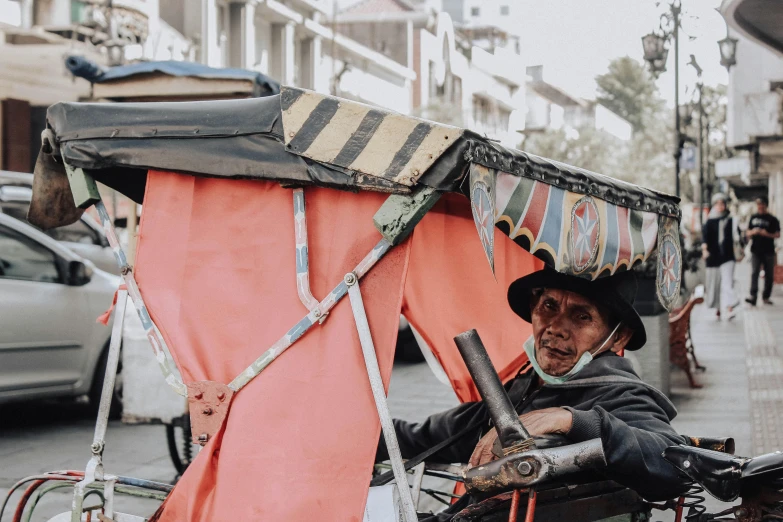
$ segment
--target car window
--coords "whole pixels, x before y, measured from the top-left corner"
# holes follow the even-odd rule
[[[32,239],[10,228],[0,226],[0,278],[44,282],[60,282],[60,276],[57,267],[55,254]]]
[[[81,219],[72,224],[43,231],[50,237],[58,241],[95,245],[101,244],[99,234]],[[27,215],[29,204],[20,202],[5,202],[0,205],[0,210],[4,213],[27,224]]]
[[[81,220],[72,224],[48,230],[44,232],[54,239],[58,241],[87,244],[99,244],[99,239],[97,233],[85,223]]]

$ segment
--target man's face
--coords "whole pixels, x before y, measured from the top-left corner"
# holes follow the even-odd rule
[[[717,212],[724,212],[726,209],[726,203],[722,200],[717,200],[714,206]]]
[[[537,362],[543,371],[554,376],[562,376],[572,369],[583,353],[597,349],[604,342],[616,325],[611,323],[608,311],[582,295],[570,291],[555,289],[539,289],[534,292],[531,301],[531,315]],[[622,327],[606,345],[613,351],[619,351],[630,338],[630,330]]]
[[[762,200],[758,200],[756,201],[757,205],[757,213],[762,214],[766,214],[767,212],[767,206]]]

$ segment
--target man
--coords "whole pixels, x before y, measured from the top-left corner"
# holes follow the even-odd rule
[[[752,269],[750,295],[745,301],[755,307],[758,294],[758,280],[762,266],[765,272],[764,289],[762,296],[763,302],[769,305],[773,304],[770,299],[773,285],[773,278],[775,262],[775,250],[774,239],[780,238],[780,225],[778,219],[768,212],[768,198],[760,197],[756,200],[757,208],[757,213],[751,216],[746,234],[751,242],[751,255]]]
[[[592,281],[546,269],[516,280],[508,289],[508,301],[513,311],[532,325],[533,334],[523,345],[532,363],[504,386],[531,436],[561,434],[574,443],[596,438],[602,439],[608,466],[605,476],[634,489],[650,501],[674,498],[688,488],[674,468],[660,456],[665,447],[686,443],[671,427],[670,421],[676,414],[675,408],[663,394],[640,380],[628,360],[617,355],[622,350],[637,350],[646,343],[646,334],[642,321],[632,306],[637,288],[634,272],[626,272]],[[481,401],[463,404],[445,412],[437,414],[418,424],[395,420],[395,428],[403,458],[411,458],[447,440],[451,443],[426,459],[434,462],[479,464],[493,458],[490,454],[495,435],[485,406]],[[389,458],[382,438],[376,460]],[[440,516],[432,520],[449,520],[448,516]],[[464,498],[459,507],[466,505]]]

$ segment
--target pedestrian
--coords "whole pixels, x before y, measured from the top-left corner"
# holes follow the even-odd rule
[[[734,309],[739,303],[734,291],[734,269],[736,260],[734,250],[735,238],[737,233],[735,221],[728,210],[726,195],[717,192],[712,199],[712,208],[702,230],[702,251],[706,264],[706,280],[707,292],[706,301],[708,308],[715,309],[717,318],[721,318],[721,309],[725,307],[727,320],[733,319],[735,315]]]
[[[752,269],[750,295],[745,301],[755,307],[758,294],[758,280],[762,266],[764,270],[764,290],[761,298],[765,304],[771,305],[772,303],[770,299],[773,285],[773,278],[775,262],[775,248],[774,239],[780,238],[780,224],[778,219],[768,212],[768,199],[764,197],[756,198],[757,213],[751,216],[746,234],[751,242],[751,255]]]

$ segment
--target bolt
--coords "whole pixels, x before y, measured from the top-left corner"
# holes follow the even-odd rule
[[[103,443],[99,442],[93,442],[91,445],[91,449],[92,453],[97,454],[101,453],[103,449]]]
[[[195,399],[197,400],[201,400],[203,397],[203,393],[201,392],[197,392],[194,396]]]
[[[313,312],[313,314],[316,319],[321,317],[321,312],[319,309],[315,309]]]
[[[747,516],[747,511],[743,508],[737,508],[734,513],[737,518],[743,518]]]
[[[219,392],[217,396],[218,400],[223,401],[225,400],[226,394],[223,392]]]
[[[523,461],[518,464],[518,472],[524,476],[530,475],[532,473],[533,469],[532,465],[528,462],[527,461]]]
[[[209,435],[205,433],[204,433],[200,435],[199,434],[198,440],[200,445],[204,445],[208,442],[209,438]]]
[[[353,272],[350,272],[344,276],[344,281],[348,286],[353,286],[356,282],[357,281],[356,276]]]
[[[289,132],[289,137],[293,138],[294,136],[294,132]]]
[[[201,412],[205,415],[211,415],[213,412],[212,408],[208,407]]]
[[[690,461],[686,460],[683,463],[683,467],[687,469],[690,468],[691,464]]]

